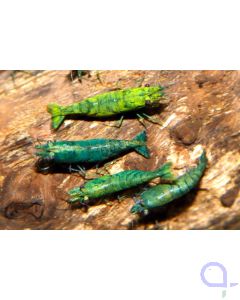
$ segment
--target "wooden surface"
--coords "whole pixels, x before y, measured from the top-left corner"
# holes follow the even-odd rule
[[[68,71],[20,72],[0,71],[0,78],[0,195],[0,229],[169,229],[240,229],[240,200],[239,196],[240,182],[240,72],[236,71],[99,71],[100,79],[96,71],[91,71],[91,77],[84,76],[81,83],[67,79]],[[55,173],[46,175],[36,172],[35,165],[34,146],[37,140],[66,139],[73,140],[104,137],[108,138],[131,139],[144,128],[135,118],[126,119],[120,129],[108,126],[115,121],[104,122],[97,120],[67,120],[57,132],[52,132],[50,126],[50,117],[46,110],[47,103],[54,102],[61,104],[69,104],[91,95],[116,88],[136,87],[147,83],[151,85],[156,84],[167,86],[166,92],[169,103],[154,116],[163,122],[163,126],[145,122],[148,135],[148,145],[151,150],[151,159],[147,160],[136,153],[127,154],[108,167],[111,173],[129,169],[153,170],[169,159],[173,162],[176,174],[181,174],[189,167],[194,165],[202,147],[206,149],[209,162],[208,167],[200,183],[199,187],[184,197],[172,203],[157,213],[142,219],[128,212],[133,203],[132,197],[138,193],[138,189],[120,194],[125,196],[120,201],[114,198],[99,202],[88,208],[70,208],[66,201],[68,189],[82,184],[84,180],[76,174]],[[96,170],[88,170],[89,176],[94,176]]]

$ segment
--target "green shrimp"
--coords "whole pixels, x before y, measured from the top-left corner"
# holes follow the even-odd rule
[[[146,145],[147,138],[146,131],[143,131],[131,140],[98,139],[94,139],[77,141],[51,141],[42,145],[36,145],[35,148],[39,151],[35,154],[46,162],[50,163],[60,164],[69,163],[67,164],[78,163],[98,163],[120,155],[129,151],[134,150],[146,158],[150,157],[149,151]]]
[[[85,99],[80,102],[76,103],[66,106],[61,106],[57,104],[53,103],[49,103],[47,108],[48,112],[52,115],[52,129],[58,129],[64,120],[66,116],[71,115],[79,115],[98,118],[107,117],[127,112],[132,111],[138,110],[147,106],[154,106],[159,104],[161,99],[164,95],[163,91],[163,87],[159,86],[154,87],[144,86],[146,87],[131,88],[123,90],[112,91],[107,93],[101,94]]]
[[[172,184],[161,184],[151,188],[142,193],[139,200],[137,200],[135,204],[131,209],[131,213],[141,213],[148,214],[150,210],[160,207],[176,199],[181,197],[186,194],[197,185],[199,181],[203,174],[207,164],[207,159],[205,149],[199,159],[199,162],[197,166],[191,169],[183,175],[176,179],[176,181]]]
[[[146,183],[155,178],[159,177],[166,180],[174,180],[174,177],[171,171],[171,167],[172,163],[168,162],[156,170],[152,171],[130,170],[120,172],[113,175],[109,175],[103,176],[99,178],[94,179],[79,187],[73,188],[68,192],[71,198],[68,202],[73,203],[78,202],[83,203],[88,200],[102,197],[131,188],[135,187],[142,184]]]

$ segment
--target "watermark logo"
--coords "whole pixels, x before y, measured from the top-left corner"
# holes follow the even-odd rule
[[[215,287],[224,288],[224,290],[222,292],[222,297],[224,298],[226,295],[226,290],[228,286],[227,277],[227,271],[225,267],[220,263],[216,262],[209,262],[203,266],[200,273],[201,279],[205,285],[206,285],[209,287]],[[212,282],[208,281],[206,272],[213,270],[211,269],[215,269],[219,274],[221,278],[221,281],[219,282]],[[237,286],[239,284],[237,283],[232,283],[232,282],[228,285],[231,287]]]

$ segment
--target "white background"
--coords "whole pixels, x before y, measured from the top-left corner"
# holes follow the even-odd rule
[[[230,0],[172,1],[141,0],[135,1],[94,0],[43,1],[0,1],[0,69],[7,69],[166,69],[240,69],[239,24],[239,1]],[[16,232],[5,231],[0,233],[0,298],[6,300],[11,299],[54,299],[115,300],[136,299],[140,300],[171,299],[198,300],[221,299],[222,289],[206,287],[201,281],[200,272],[203,265],[210,261],[218,261],[226,266],[228,273],[228,282],[240,282],[240,245],[239,232],[223,231],[153,231],[143,232],[131,231],[127,232],[113,231],[104,232],[96,231],[74,232],[70,231]],[[240,286],[228,288],[226,299],[240,299]]]
[[[0,7],[0,55],[1,68],[13,69],[17,67],[25,69],[77,69],[77,65],[81,69],[214,69],[238,69],[240,65],[239,54],[239,0],[164,0],[118,0],[67,0],[43,0],[39,1],[27,0],[10,0],[4,1],[0,0]]]
[[[5,232],[0,233],[1,245],[1,267],[0,271],[1,299],[34,299],[38,300],[47,299],[90,299],[109,300],[136,299],[140,300],[171,299],[200,299],[222,299],[222,288],[208,288],[201,282],[200,273],[202,266],[210,261],[217,261],[224,264],[228,272],[228,282],[240,282],[240,258],[239,232],[189,231],[127,231],[78,231],[12,232]],[[226,299],[239,299],[240,293],[240,286],[228,288]]]

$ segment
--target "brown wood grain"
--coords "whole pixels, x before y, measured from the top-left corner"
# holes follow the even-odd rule
[[[240,192],[240,153],[239,149],[240,139],[240,71],[99,71],[100,81],[95,70],[91,72],[91,77],[84,76],[81,83],[77,80],[72,82],[67,77],[69,71],[18,72],[2,71],[0,77],[0,229],[169,229],[240,229]],[[114,173],[121,170],[132,169],[152,170],[168,160],[173,162],[176,174],[181,174],[195,163],[202,146],[206,149],[209,162],[208,167],[198,187],[186,196],[175,201],[157,213],[142,219],[130,214],[129,210],[133,203],[133,196],[139,193],[138,189],[121,193],[122,199],[107,199],[87,208],[70,208],[66,201],[68,189],[82,184],[84,181],[78,174],[54,173],[46,175],[36,172],[35,165],[34,146],[37,140],[67,139],[72,140],[103,137],[108,138],[131,139],[144,128],[135,118],[125,119],[121,128],[110,127],[115,121],[85,120],[67,120],[57,132],[50,131],[50,116],[45,109],[48,102],[57,102],[61,104],[69,104],[95,94],[118,88],[134,87],[147,84],[158,84],[167,86],[166,92],[169,103],[154,115],[163,122],[163,126],[145,122],[148,135],[148,145],[151,151],[151,158],[148,160],[136,153],[129,153],[109,166],[109,172]],[[96,170],[88,170],[89,176],[94,176]]]

